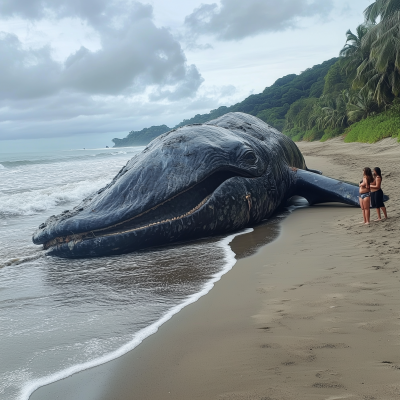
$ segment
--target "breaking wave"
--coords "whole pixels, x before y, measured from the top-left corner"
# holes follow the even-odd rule
[[[80,155],[72,155],[74,156],[66,155],[58,155],[57,157],[53,157],[33,159],[28,159],[12,160],[0,161],[0,169],[8,169],[21,167],[26,166],[45,164],[50,164],[62,162],[80,161],[94,158],[108,158],[121,155],[131,154],[133,155],[138,153],[138,149],[134,148],[134,151],[118,151],[98,153],[91,153]]]
[[[71,203],[75,206],[79,202],[102,187],[109,183],[109,179],[102,179],[93,181],[87,180],[54,187],[5,195],[0,195],[0,216],[18,216],[31,215],[41,213],[53,208],[59,205]]]

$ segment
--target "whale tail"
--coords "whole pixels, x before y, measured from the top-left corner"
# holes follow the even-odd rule
[[[337,180],[320,175],[313,172],[299,169],[295,171],[295,183],[293,193],[295,195],[303,197],[308,201],[310,205],[329,202],[339,202],[359,207],[359,189],[358,185],[353,184]],[[384,201],[389,200],[388,196],[384,196]]]

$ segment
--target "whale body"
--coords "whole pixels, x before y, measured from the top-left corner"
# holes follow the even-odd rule
[[[50,218],[33,233],[33,243],[42,245],[49,255],[74,258],[81,257],[94,257],[125,253],[148,247],[234,231],[256,224],[269,217],[290,198],[296,195],[306,198],[310,204],[329,202],[340,202],[359,207],[358,186],[322,176],[318,171],[309,170],[300,151],[292,140],[256,117],[242,113],[230,113],[204,124],[188,125],[166,133],[153,140],[140,154],[136,155],[126,164],[109,184],[84,200],[72,210]]]

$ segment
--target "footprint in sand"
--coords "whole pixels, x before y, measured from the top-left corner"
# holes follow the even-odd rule
[[[312,349],[342,349],[351,347],[349,346],[344,343],[327,343],[318,345],[312,347]]]
[[[337,382],[317,382],[312,385],[312,387],[316,388],[327,389],[341,389],[345,388],[344,385],[341,384]]]
[[[260,348],[277,349],[281,348],[281,346],[279,344],[275,343],[268,343],[260,345]]]

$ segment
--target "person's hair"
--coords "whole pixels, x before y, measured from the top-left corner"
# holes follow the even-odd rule
[[[374,170],[374,171],[376,174],[376,175],[380,177],[382,181],[381,169],[379,167],[375,167]]]
[[[374,179],[373,178],[372,172],[370,168],[369,167],[365,167],[363,171],[364,175],[365,177],[366,175],[368,185],[367,188],[368,190],[369,188],[369,184],[373,182]]]

